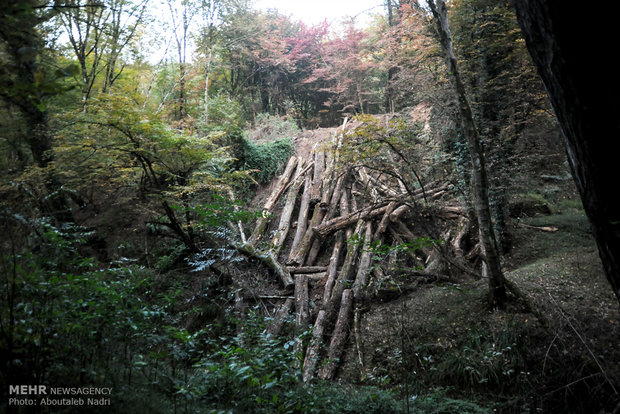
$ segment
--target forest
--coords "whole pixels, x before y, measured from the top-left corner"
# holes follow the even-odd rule
[[[596,37],[594,19],[605,36],[614,26],[590,9],[535,0],[379,0],[367,25],[348,17],[336,23],[306,24],[274,9],[258,10],[252,0],[4,0],[0,14],[0,412],[15,413],[529,413],[620,413],[620,208],[612,190],[618,134],[617,73],[585,43]],[[573,20],[562,20],[561,7]]]

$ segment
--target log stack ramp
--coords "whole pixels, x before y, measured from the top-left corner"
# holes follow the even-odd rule
[[[393,179],[364,166],[345,163],[339,157],[343,136],[353,127],[345,121],[342,127],[330,129],[330,139],[317,142],[307,151],[299,151],[289,160],[281,176],[277,179],[263,205],[263,214],[257,221],[251,234],[237,246],[238,250],[261,261],[279,279],[280,293],[267,298],[274,305],[272,322],[268,329],[269,334],[278,335],[293,314],[299,340],[295,349],[303,358],[303,381],[334,378],[354,320],[358,320],[369,299],[369,281],[385,278],[384,266],[372,266],[375,261],[392,259],[377,255],[378,247],[384,244],[394,245],[414,240],[423,235],[411,230],[411,217],[427,216],[431,208],[435,217],[449,222],[449,231],[443,233],[442,248],[426,248],[410,253],[408,260],[409,272],[418,276],[431,275],[438,278],[437,259],[444,248],[449,247],[456,256],[466,257],[466,253],[461,246],[470,227],[463,206],[435,202],[449,193],[450,185],[439,182],[426,183],[414,191]]]

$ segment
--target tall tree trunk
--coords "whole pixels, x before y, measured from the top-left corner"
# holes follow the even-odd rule
[[[459,116],[463,133],[466,138],[472,162],[474,185],[474,205],[478,220],[481,244],[484,252],[484,259],[487,267],[489,286],[489,302],[492,307],[502,306],[506,296],[506,288],[503,274],[501,268],[499,250],[493,228],[489,203],[488,186],[488,180],[483,149],[481,145],[477,129],[474,122],[472,112],[460,74],[452,42],[445,2],[441,0],[431,0],[428,2],[436,24],[442,48],[446,56],[446,63],[449,76],[453,84],[458,103]]]
[[[555,0],[515,0],[516,11],[529,51],[545,85],[563,132],[564,141],[573,176],[595,236],[606,275],[616,296],[620,302],[620,200],[614,191],[610,191],[609,180],[618,175],[617,159],[620,152],[620,130],[618,97],[620,90],[616,66],[611,59],[615,53],[610,47],[605,55],[596,45],[608,46],[616,36],[616,15],[602,6],[587,6],[581,3]]]

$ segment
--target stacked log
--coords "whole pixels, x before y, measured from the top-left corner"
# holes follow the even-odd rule
[[[416,236],[407,224],[422,206],[428,207],[432,201],[443,197],[450,188],[446,183],[431,182],[412,190],[413,185],[406,186],[401,180],[387,177],[369,168],[342,164],[338,152],[341,136],[337,134],[331,147],[317,144],[307,159],[295,156],[291,158],[264,205],[263,212],[247,242],[237,245],[238,250],[261,261],[277,276],[285,290],[292,289],[293,298],[283,295],[272,324],[268,328],[267,332],[275,336],[281,331],[288,314],[295,309],[294,318],[298,334],[312,324],[312,333],[306,349],[301,341],[296,342],[295,351],[305,355],[303,362],[303,381],[310,381],[317,376],[324,379],[331,379],[335,376],[354,318],[359,325],[360,313],[367,294],[367,287],[372,276],[384,277],[383,270],[372,267],[374,247],[387,243],[403,243],[416,240]],[[453,248],[465,262],[467,255],[462,244],[471,229],[465,209],[457,205],[443,206],[434,204],[432,213],[443,220],[458,220],[458,229],[447,245]],[[437,249],[429,248],[414,258],[418,263],[428,259],[428,271],[435,277],[444,277],[440,273],[441,252]],[[269,225],[279,201],[282,206],[277,225]],[[363,366],[363,359],[357,337],[359,363]],[[267,238],[271,226],[272,236]]]

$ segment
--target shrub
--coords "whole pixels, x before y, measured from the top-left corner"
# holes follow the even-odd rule
[[[255,171],[254,175],[259,183],[266,183],[276,175],[282,168],[293,152],[293,146],[290,138],[284,138],[262,144],[256,144],[246,139],[243,140],[244,169]]]

